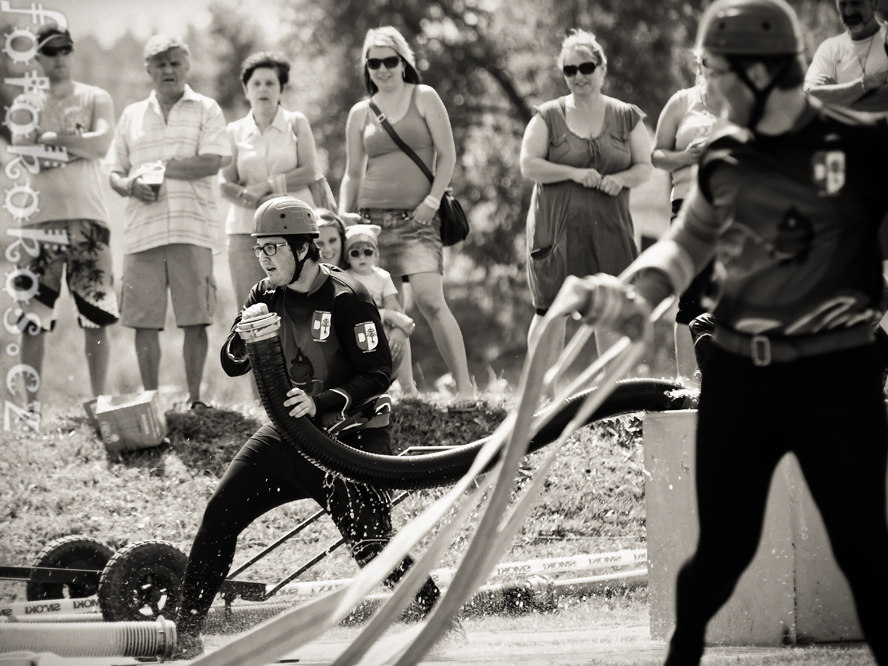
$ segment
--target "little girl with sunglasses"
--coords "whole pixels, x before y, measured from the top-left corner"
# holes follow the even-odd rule
[[[348,267],[346,272],[365,286],[378,307],[392,354],[393,379],[397,378],[401,387],[402,396],[415,398],[418,394],[413,376],[411,347],[408,339],[416,327],[414,320],[406,314],[397,298],[397,290],[389,272],[378,266],[379,252],[377,238],[382,227],[374,224],[355,224],[346,228],[344,260]]]

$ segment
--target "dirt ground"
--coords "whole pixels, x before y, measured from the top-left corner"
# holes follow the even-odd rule
[[[650,639],[646,606],[641,605],[628,609],[617,607],[597,613],[592,617],[582,609],[548,614],[531,614],[514,617],[477,617],[463,620],[465,635],[442,640],[420,663],[425,666],[444,665],[479,666],[569,666],[592,665],[621,666],[650,666],[662,664],[666,649],[665,642]],[[865,645],[858,642],[832,645],[823,644],[801,647],[709,647],[703,661],[703,666],[741,665],[752,666],[800,664],[823,666],[871,666],[875,663]],[[359,633],[360,627],[337,627],[326,632],[318,639],[281,658],[281,663],[317,666],[331,664],[342,651]],[[418,625],[395,624],[360,661],[362,666],[379,666],[390,661],[393,649],[416,634]],[[141,663],[129,658],[65,659],[45,655],[37,663],[41,666],[120,666]],[[219,650],[242,634],[216,635],[205,636],[207,652]],[[6,663],[0,654],[0,666]]]

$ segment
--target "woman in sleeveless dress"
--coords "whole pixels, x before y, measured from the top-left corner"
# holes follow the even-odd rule
[[[455,147],[448,115],[441,99],[433,88],[421,84],[413,53],[403,36],[393,27],[385,26],[369,30],[362,49],[364,81],[370,98],[385,116],[398,135],[422,160],[435,176],[432,184],[412,159],[398,147],[372,112],[366,99],[355,104],[350,111],[346,127],[347,165],[340,192],[340,212],[344,216],[357,210],[365,222],[379,225],[383,229],[379,237],[380,265],[396,279],[410,284],[416,304],[429,325],[439,351],[448,365],[456,385],[456,394],[450,411],[470,411],[478,407],[468,369],[464,342],[460,328],[445,300],[443,289],[443,255],[438,207],[452,176],[456,161]]]
[[[585,276],[600,273],[619,274],[638,254],[629,206],[630,189],[644,182],[652,172],[650,139],[642,120],[646,116],[638,107],[602,94],[607,65],[603,49],[592,34],[582,30],[573,30],[564,41],[557,61],[571,93],[540,105],[527,127],[522,142],[520,163],[522,175],[536,181],[527,218],[528,279],[535,313],[528,335],[528,348],[534,348],[539,325],[567,275]],[[617,336],[611,331],[597,331],[595,336],[599,354],[610,346]]]

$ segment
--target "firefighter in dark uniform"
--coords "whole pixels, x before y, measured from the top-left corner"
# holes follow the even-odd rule
[[[367,291],[338,269],[319,262],[319,251],[313,240],[319,235],[314,209],[296,198],[283,196],[269,200],[257,209],[254,219],[254,251],[268,277],[254,286],[222,349],[220,362],[228,375],[239,376],[251,370],[244,343],[235,330],[238,323],[272,311],[281,317],[281,341],[292,386],[284,403],[292,417],[311,419],[317,426],[335,432],[340,441],[372,453],[391,454],[386,391],[390,385],[391,356],[377,309]],[[360,567],[368,564],[387,544],[393,536],[388,493],[336,476],[314,465],[285,442],[271,424],[263,425],[244,445],[230,465],[209,502],[189,554],[178,621],[178,658],[190,658],[202,652],[201,632],[210,606],[231,567],[239,534],[255,519],[273,508],[298,499],[312,498],[329,513]],[[428,613],[441,594],[430,577],[415,598],[422,614]],[[394,586],[413,562],[408,556],[385,582]]]
[[[888,124],[822,106],[804,95],[804,42],[797,16],[785,0],[717,0],[707,8],[699,24],[697,45],[731,125],[711,142],[701,158],[696,189],[691,192],[669,233],[631,264],[624,279],[596,275],[584,280],[591,297],[583,313],[587,321],[607,326],[633,326],[668,295],[683,292],[697,271],[715,256],[718,298],[714,311],[716,326],[711,350],[703,367],[696,442],[696,485],[700,532],[696,551],[677,576],[676,624],[666,662],[669,666],[700,663],[707,623],[727,600],[758,549],[772,474],[783,455],[794,452],[825,525],[836,560],[851,586],[862,630],[878,663],[888,664],[886,477],[888,437],[879,352],[872,325],[881,316],[882,276],[878,230],[888,210],[884,157],[888,152]]]

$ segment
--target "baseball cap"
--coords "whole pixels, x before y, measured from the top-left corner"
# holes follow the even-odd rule
[[[144,47],[143,55],[144,59],[148,60],[154,56],[169,50],[177,48],[183,50],[186,54],[190,56],[190,50],[187,44],[181,39],[172,35],[162,33],[151,36]]]
[[[44,54],[48,50],[51,52],[66,47],[73,47],[73,41],[67,29],[62,30],[55,24],[44,24],[36,31],[37,45],[37,51]]]

